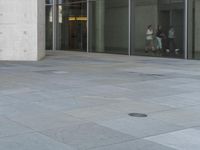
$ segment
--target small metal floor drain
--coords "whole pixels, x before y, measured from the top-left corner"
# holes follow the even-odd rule
[[[137,113],[131,113],[127,115],[130,115],[128,116],[135,117],[139,117],[144,118],[149,116],[147,114]]]

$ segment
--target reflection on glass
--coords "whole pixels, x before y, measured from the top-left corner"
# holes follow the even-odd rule
[[[90,3],[90,15],[89,13],[90,19],[90,40],[89,38],[90,43],[89,50],[93,52],[117,53],[122,54],[128,54],[128,0],[97,0]]]
[[[153,0],[146,0],[141,2],[140,0],[135,0],[135,29],[134,42],[135,47],[131,54],[154,56],[171,57],[182,58],[184,55],[184,0],[161,0],[157,1]]]
[[[46,6],[46,49],[48,50],[52,50],[53,40],[53,13],[52,6]]]
[[[53,4],[53,0],[46,0],[46,4]]]
[[[189,58],[200,59],[200,28],[199,29],[200,25],[200,1],[198,0],[191,0],[188,2],[189,8],[188,7],[189,11],[189,14],[188,19],[189,19],[188,23],[189,27],[189,36],[188,40],[190,41],[188,41],[189,49]]]
[[[57,0],[57,3],[60,4],[70,4],[75,3],[73,4],[77,3],[80,3],[87,2],[87,0]]]

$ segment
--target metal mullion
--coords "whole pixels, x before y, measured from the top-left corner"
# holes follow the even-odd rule
[[[130,57],[133,53],[134,55],[135,47],[135,42],[134,38],[135,32],[135,15],[134,11],[135,7],[135,0],[129,0],[129,55]]]
[[[188,59],[188,0],[183,1],[185,2],[184,7],[185,11],[184,20],[184,58],[187,59]]]
[[[57,50],[56,49],[56,42],[57,44],[56,40],[57,42],[57,36],[56,38],[57,34],[56,36],[57,28],[57,7],[56,3],[57,5],[56,0],[53,0],[53,7],[52,5],[53,9],[53,51]]]
[[[129,19],[128,24],[128,41],[129,39],[128,44],[128,55],[131,56],[131,7],[132,9],[131,5],[131,3],[132,5],[131,0],[128,0],[129,9],[128,7],[129,10],[128,11],[128,17],[129,17],[128,21]]]
[[[90,22],[90,15],[89,17],[90,13],[90,0],[87,0],[87,53],[89,53],[89,34],[90,30],[89,32],[90,24],[89,26]]]

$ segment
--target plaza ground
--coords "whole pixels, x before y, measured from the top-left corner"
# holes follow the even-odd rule
[[[47,57],[39,62],[16,62],[0,61],[0,150],[200,150],[200,61],[175,59],[129,56],[105,54],[90,54],[78,52],[63,52],[48,52]],[[129,117],[128,113],[144,113],[149,116],[144,118]]]

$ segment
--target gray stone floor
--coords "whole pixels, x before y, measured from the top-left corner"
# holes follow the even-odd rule
[[[158,58],[126,56],[106,54],[91,54],[76,52],[57,52],[55,53],[49,53],[45,59],[38,62],[0,62],[0,150],[200,150],[200,61]],[[136,118],[128,116],[129,113],[144,113],[148,114],[148,118]]]

